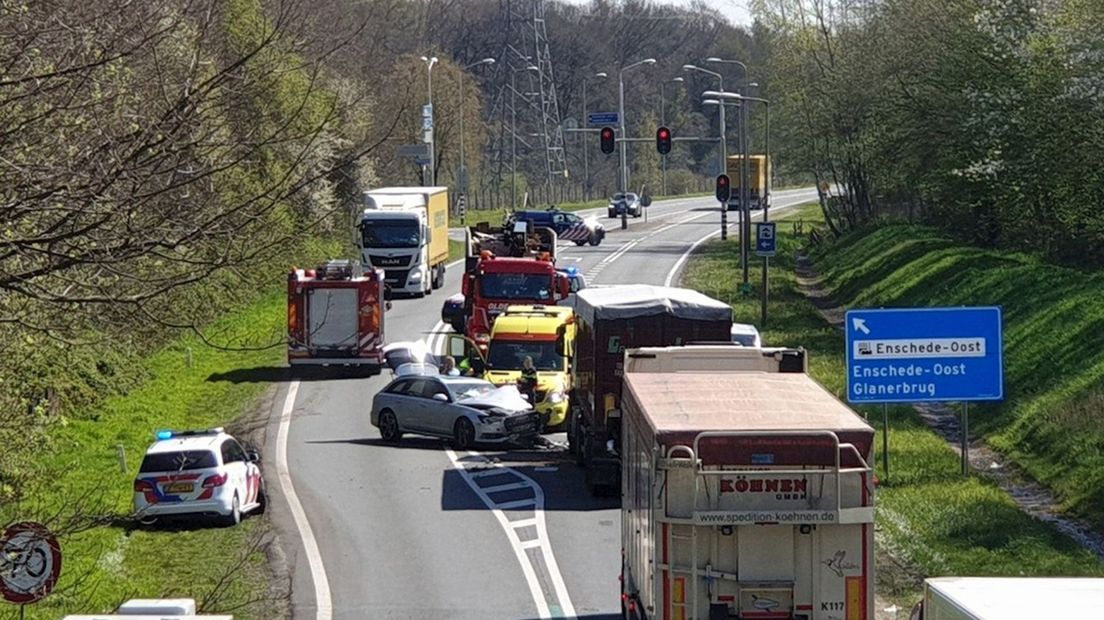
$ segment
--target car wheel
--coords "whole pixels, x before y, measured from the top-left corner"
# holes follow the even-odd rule
[[[240,500],[236,491],[232,499],[231,510],[229,514],[224,519],[224,524],[229,527],[238,525],[241,521],[241,513]]]
[[[615,215],[613,211],[608,211],[608,218],[610,219],[614,219],[615,217]]]
[[[590,246],[598,246],[601,242],[602,238],[596,234],[592,234],[588,241]]]
[[[152,526],[158,523],[158,517],[154,516],[143,516],[138,519],[139,523],[144,526]]]
[[[262,481],[257,497],[258,505],[255,510],[255,514],[264,514],[266,511],[268,502],[267,493]]]
[[[403,434],[400,430],[396,415],[390,410],[385,410],[380,413],[379,422],[379,427],[381,438],[387,442],[394,442],[400,440]]]
[[[465,450],[469,448],[474,444],[475,438],[475,430],[471,421],[466,418],[459,418],[454,426],[453,439],[453,444],[456,449]]]
[[[587,242],[587,240],[574,240],[575,245],[578,246],[584,246]]]

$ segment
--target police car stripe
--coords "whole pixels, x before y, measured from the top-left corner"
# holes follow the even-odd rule
[[[563,232],[560,236],[562,239],[569,240],[581,240],[588,239],[590,235],[590,230],[585,224],[574,224]]]

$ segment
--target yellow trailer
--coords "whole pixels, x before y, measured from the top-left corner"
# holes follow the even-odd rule
[[[763,208],[765,199],[768,193],[770,178],[770,165],[766,155],[751,155],[748,159],[748,177],[749,207],[754,210]],[[743,155],[733,155],[728,157],[726,174],[730,177],[732,195],[728,205],[729,210],[734,210],[741,206],[742,169]]]

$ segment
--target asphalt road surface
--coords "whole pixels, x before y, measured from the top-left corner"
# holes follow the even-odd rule
[[[486,620],[573,617],[595,620],[619,618],[620,518],[618,500],[591,498],[584,487],[582,471],[566,457],[563,434],[548,435],[551,445],[524,451],[455,453],[442,441],[407,436],[395,446],[382,443],[368,419],[372,396],[390,380],[386,371],[382,377],[303,380],[283,384],[274,401],[265,466],[275,522],[291,572],[295,620],[426,618]],[[674,284],[690,248],[720,230],[720,213],[712,197],[658,201],[648,208],[648,221],[630,219],[628,230],[621,230],[619,220],[605,219],[604,208],[580,213],[600,215],[608,235],[599,247],[562,245],[557,264],[578,267],[592,284]],[[451,267],[444,288],[423,299],[397,300],[386,318],[387,341],[425,339],[432,345],[441,341],[440,307],[445,297],[459,290],[460,265]],[[772,216],[815,198],[814,189],[779,192],[773,196]],[[739,233],[737,214],[729,213],[730,235]]]

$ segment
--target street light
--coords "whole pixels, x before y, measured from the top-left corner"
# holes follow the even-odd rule
[[[584,134],[583,158],[584,160],[584,186],[585,200],[590,200],[591,178],[589,173],[588,150],[589,140],[586,139]],[[586,83],[588,79],[603,79],[608,77],[607,72],[598,72],[592,76],[583,78],[582,85],[583,127],[586,128],[588,124],[587,99]]]
[[[497,61],[493,58],[487,57],[463,67],[460,72],[459,77],[460,105],[460,120],[459,124],[460,140],[460,167],[459,178],[461,193],[467,192],[469,180],[466,165],[464,142],[464,79],[464,75],[467,70],[481,65],[491,65]]]
[[[726,115],[723,100],[715,102],[715,105],[720,105],[719,123],[720,145],[720,169],[718,174],[727,174],[727,154],[726,131]],[[710,75],[718,79],[719,87],[722,92],[724,90],[723,81],[723,76],[719,73],[690,64],[684,64],[681,69],[688,72],[696,71]]]
[[[427,86],[428,100],[430,115],[429,141],[430,149],[430,156],[428,176],[428,186],[435,186],[435,177],[434,173],[435,163],[435,147],[433,123],[432,94],[432,68],[438,61],[437,57],[428,58],[424,55],[419,58],[426,63],[427,69]]]
[[[622,184],[622,192],[629,192],[629,187],[627,156],[626,152],[627,140],[624,104],[624,72],[635,67],[645,65],[654,65],[657,59],[651,58],[647,58],[631,64],[623,68],[619,72],[619,116],[621,135],[621,146],[620,151],[622,172],[621,176]]]
[[[667,83],[684,83],[684,78],[680,77],[676,77],[660,83],[660,93],[661,115],[660,124],[666,127],[665,112],[665,95],[664,91]],[[667,196],[667,156],[661,157],[662,175],[662,194]]]
[[[512,192],[512,205],[515,210],[517,207],[517,185],[516,162],[516,139],[517,135],[516,114],[516,96],[517,92],[516,81],[516,74],[522,71],[532,71],[539,72],[540,70],[536,65],[529,65],[522,68],[516,69],[511,72],[511,170]]]
[[[746,105],[739,111],[739,140],[741,156],[740,173],[740,200],[742,221],[741,228],[741,258],[743,265],[743,280],[745,287],[748,282],[748,264],[750,257],[750,221],[749,169],[750,147],[749,112]],[[747,95],[749,88],[749,73],[747,65],[741,61],[710,57],[705,60],[710,63],[736,65],[743,70],[743,88],[740,94]]]
[[[722,98],[718,97],[702,99],[702,105],[717,105],[720,118],[720,126],[722,129],[721,139],[722,145],[722,164],[724,161],[724,132],[723,134],[724,122],[725,106]],[[721,213],[721,223],[720,236],[721,240],[727,240],[727,231],[728,225],[727,220],[728,202],[726,201],[720,205]],[[703,97],[711,97],[720,93],[718,91],[707,91],[703,93]],[[722,166],[720,174],[727,176],[727,167]]]

